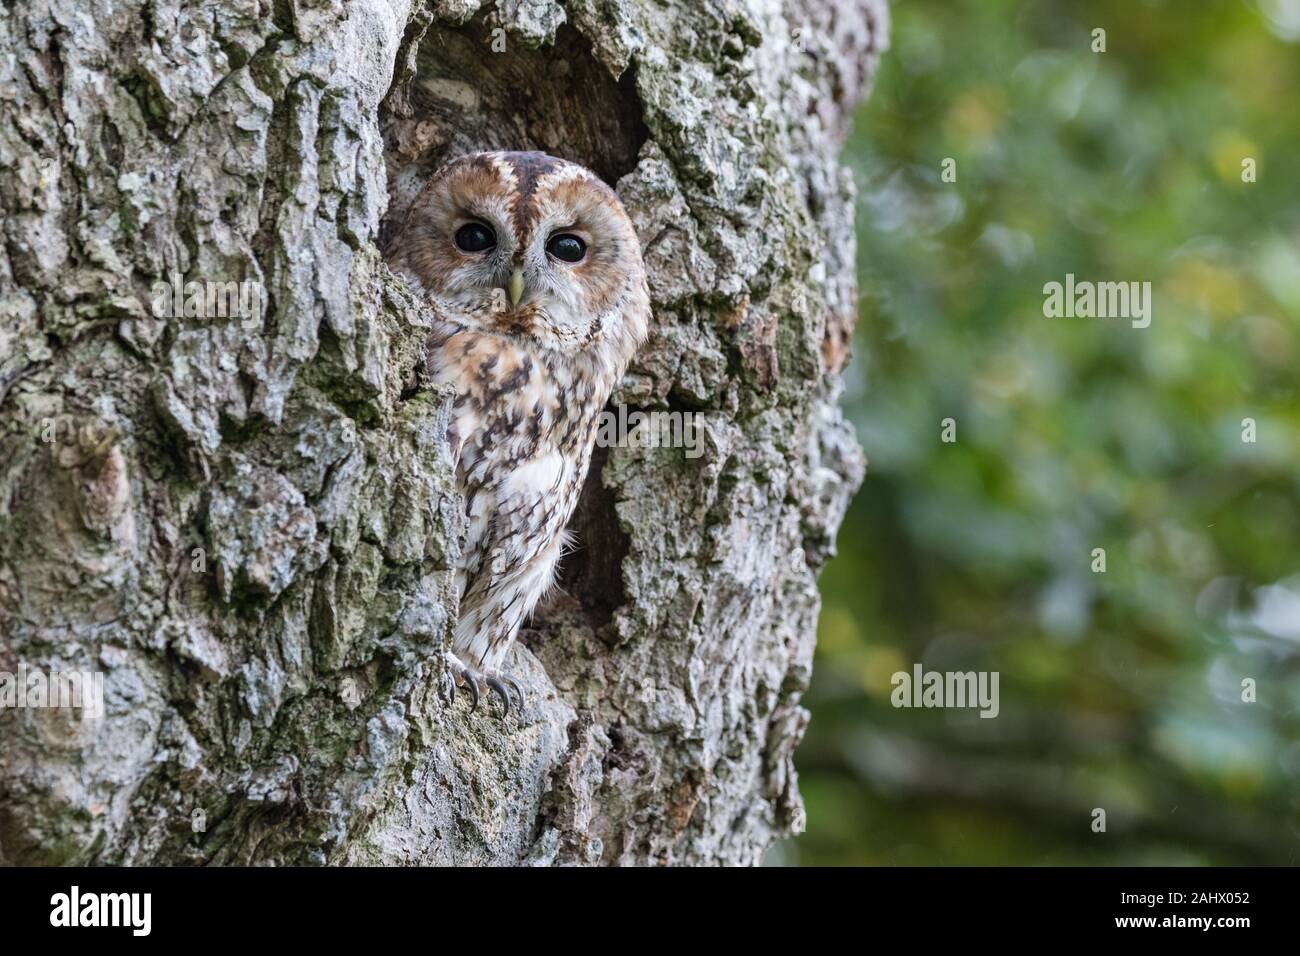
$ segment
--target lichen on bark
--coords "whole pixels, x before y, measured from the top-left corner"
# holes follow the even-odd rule
[[[0,711],[0,861],[11,863],[755,863],[769,843],[802,825],[792,754],[802,732],[818,605],[815,583],[864,460],[835,403],[855,307],[851,183],[834,156],[887,33],[885,6],[875,0],[710,5],[678,0],[343,2],[38,0],[0,13],[0,651],[0,666],[103,672],[107,714],[93,721],[50,708]],[[705,423],[704,455],[623,446],[599,452],[574,523],[582,544],[564,567],[564,589],[539,611],[515,652],[528,703],[508,719],[441,700],[442,653],[456,609],[450,582],[460,519],[446,440],[448,395],[422,387],[419,374],[427,312],[382,262],[383,241],[419,185],[443,158],[482,148],[543,149],[586,164],[616,186],[643,240],[655,315],[653,335],[614,398],[634,409],[696,412]],[[151,290],[178,275],[183,281],[252,282],[260,291],[255,318],[155,315]]]

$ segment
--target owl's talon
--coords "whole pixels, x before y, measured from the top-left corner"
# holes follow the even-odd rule
[[[482,695],[484,688],[500,697],[503,707],[503,718],[507,717],[512,709],[518,710],[522,709],[524,698],[522,687],[516,679],[494,670],[482,671],[467,665],[458,658],[452,658],[448,661],[446,672],[451,684],[450,691],[447,700],[449,705],[454,704],[456,693],[456,687],[459,683],[468,689],[471,703],[470,712],[475,712]]]
[[[522,710],[524,695],[521,686],[516,679],[507,675],[501,675],[501,679],[513,689],[518,702],[518,708]]]
[[[509,693],[501,679],[492,675],[487,675],[484,679],[489,688],[501,697],[503,704],[503,718],[509,715],[511,704]]]

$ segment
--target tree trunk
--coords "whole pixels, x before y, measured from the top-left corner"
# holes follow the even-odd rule
[[[6,0],[0,13],[0,635],[0,671],[101,673],[105,713],[14,705],[0,711],[0,861],[9,863],[748,864],[803,823],[792,753],[802,733],[818,606],[815,582],[864,462],[835,402],[855,309],[852,181],[833,158],[887,34],[884,0],[814,0],[810,5],[684,0],[436,0]],[[448,398],[418,383],[427,313],[381,258],[384,233],[434,167],[455,154],[486,148],[541,149],[584,163],[616,186],[643,239],[656,321],[649,341],[613,400],[633,409],[700,413],[707,435],[699,458],[676,448],[615,447],[597,454],[574,525],[580,548],[565,560],[563,591],[540,608],[513,654],[528,697],[521,715],[446,703],[442,663],[456,611],[449,570],[461,521],[447,446]]]

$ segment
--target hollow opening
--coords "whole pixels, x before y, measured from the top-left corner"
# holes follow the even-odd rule
[[[415,75],[386,101],[380,125],[384,136],[390,203],[380,237],[385,243],[421,188],[441,164],[463,154],[490,150],[541,151],[587,166],[611,186],[634,167],[647,133],[629,69],[617,82],[592,54],[590,44],[573,26],[561,25],[553,45],[531,50],[508,38],[502,51],[500,33],[495,37],[484,15],[458,27],[432,24],[418,45]]]

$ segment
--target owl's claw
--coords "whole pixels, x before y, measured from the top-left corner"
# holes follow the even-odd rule
[[[465,682],[471,696],[471,713],[475,712],[480,698],[480,693],[478,687],[475,673],[471,670],[467,669],[464,675]]]
[[[512,705],[510,690],[513,689],[519,707],[522,707],[524,696],[521,686],[514,678],[495,671],[482,671],[466,665],[454,657],[448,667],[451,678],[451,685],[448,703],[454,705],[456,684],[463,684],[469,691],[471,702],[471,713],[475,712],[481,696],[481,685],[485,686],[501,698],[503,706],[503,718],[509,715]]]
[[[501,677],[513,690],[519,703],[519,707],[522,708],[524,696],[521,686],[516,679],[507,675],[501,675]]]
[[[509,692],[506,687],[498,677],[490,675],[485,677],[485,682],[491,690],[496,692],[501,697],[503,704],[503,718],[509,715],[511,703]]]

